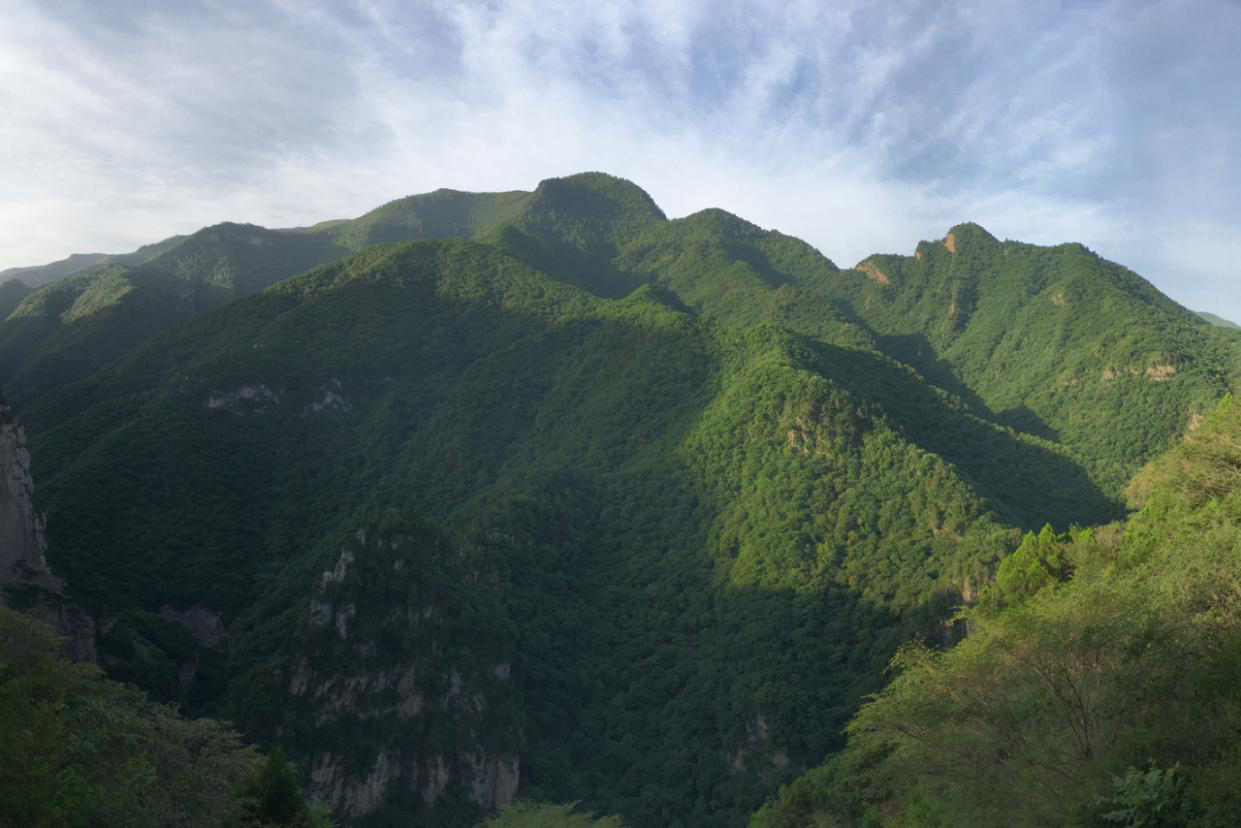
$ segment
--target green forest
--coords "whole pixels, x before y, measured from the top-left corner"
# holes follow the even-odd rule
[[[0,751],[29,801],[0,806],[0,825],[603,826],[1233,825],[1239,816],[1237,584],[1232,581],[1241,415],[1229,396],[1241,367],[1241,334],[1181,308],[1136,274],[1074,243],[1049,248],[998,239],[968,223],[904,256],[879,254],[844,270],[806,243],[715,209],[672,220],[631,181],[594,173],[544,181],[532,192],[412,195],[357,218],[283,231],[226,223],[90,265],[27,290],[0,325],[0,385],[28,435],[36,511],[46,515],[47,561],[66,586],[63,597],[3,583],[6,603],[19,609],[70,599],[94,618],[98,665],[68,663],[53,633],[13,611],[0,615]]]
[[[972,633],[953,648],[938,651],[913,642],[894,656],[886,688],[870,697],[848,725],[848,746],[828,762],[787,787],[752,819],[751,827],[865,825],[970,826],[1015,825],[1229,826],[1241,812],[1239,738],[1241,623],[1238,508],[1241,503],[1241,407],[1229,397],[1181,444],[1143,471],[1140,508],[1125,521],[1060,535],[1048,528],[1028,536],[999,566],[994,581],[962,615]]]

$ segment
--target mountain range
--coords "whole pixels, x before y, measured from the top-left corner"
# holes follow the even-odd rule
[[[904,255],[877,254],[843,270],[809,244],[714,208],[672,220],[632,182],[591,173],[541,182],[533,192],[477,194],[443,190],[391,202],[359,218],[284,230],[224,223],[119,256],[82,256],[21,272],[0,288],[0,384],[28,436],[35,511],[46,516],[46,563],[60,584],[9,569],[8,603],[58,602],[92,618],[93,655],[108,674],[188,713],[230,720],[250,742],[287,748],[308,792],[354,826],[468,825],[516,798],[574,803],[642,826],[744,825],[756,809],[762,825],[855,824],[959,806],[977,824],[995,824],[995,792],[892,784],[901,773],[953,779],[969,772],[900,741],[900,720],[926,722],[920,693],[941,665],[984,687],[996,640],[1029,601],[1097,600],[1088,583],[1107,583],[1113,534],[1169,537],[1209,501],[1195,495],[1157,530],[1131,510],[1173,500],[1183,441],[1228,440],[1228,395],[1241,368],[1241,336],[1175,304],[1139,276],[1077,244],[1043,247],[998,239],[966,223]],[[1075,820],[1151,744],[1073,771]],[[1050,824],[1045,801],[1029,798],[1029,824]],[[934,697],[938,721],[954,721],[947,692]],[[1015,575],[1019,564],[1050,575],[1033,586]],[[893,658],[907,670],[888,685]]]

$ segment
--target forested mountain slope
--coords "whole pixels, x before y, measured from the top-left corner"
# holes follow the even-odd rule
[[[1165,297],[1141,277],[1074,244],[1046,247],[997,240],[980,227],[966,224],[954,227],[942,241],[920,243],[914,256],[873,255],[840,279],[823,284],[840,309],[864,321],[879,336],[880,348],[1014,428],[1054,440],[1076,451],[1105,491],[1116,492],[1140,466],[1167,445],[1168,435],[1184,430],[1196,412],[1227,389],[1236,369],[1238,342]]]
[[[179,242],[182,237],[172,237],[161,242],[145,245],[132,253],[112,255],[102,254],[73,254],[64,259],[41,266],[10,268],[0,272],[0,319],[7,318],[21,303],[28,296],[38,288],[73,274],[85,271],[108,261],[120,265],[135,265],[150,259]]]
[[[30,433],[40,508],[48,512],[51,564],[100,621],[99,654],[109,672],[195,711],[230,717],[255,741],[282,740],[318,794],[357,824],[464,824],[518,794],[623,815],[634,825],[738,825],[776,787],[841,745],[841,729],[902,643],[953,641],[952,608],[971,599],[1026,530],[1117,519],[1125,480],[1229,388],[1237,336],[1194,318],[1133,275],[1082,250],[999,243],[971,225],[918,249],[922,258],[878,257],[843,272],[808,244],[714,209],[670,221],[638,186],[599,173],[545,181],[532,193],[470,194],[443,191],[393,202],[359,219],[279,232],[240,224],[207,228],[135,267],[107,264],[40,289],[0,325],[0,367]],[[1071,296],[1107,310],[1079,314]]]
[[[206,719],[188,720],[171,706],[154,703],[139,690],[105,679],[96,664],[68,662],[58,651],[62,644],[43,623],[0,606],[0,789],[0,824],[17,828],[52,828],[56,826],[88,826],[92,828],[264,828],[328,828],[330,821],[320,806],[308,806],[298,790],[288,762],[279,751],[263,760],[223,723]]]
[[[771,326],[721,327],[702,321],[645,288],[622,301],[596,299],[488,246],[441,241],[375,249],[293,280],[158,338],[86,382],[67,387],[30,408],[31,422],[58,423],[35,440],[57,567],[112,624],[100,647],[113,672],[208,710],[228,712],[258,738],[282,734],[341,808],[362,814],[379,804],[368,791],[438,801],[436,770],[486,806],[506,798],[519,770],[523,788],[563,802],[581,798],[644,823],[735,823],[775,779],[824,751],[897,642],[933,630],[970,571],[983,571],[1011,535],[955,467],[911,442],[834,350]],[[227,663],[182,688],[179,670],[197,651],[157,614],[163,605],[207,608],[228,622]],[[372,736],[362,727],[376,709],[390,716]],[[693,787],[666,786],[689,773]]]
[[[1227,388],[1237,365],[1241,335],[1215,329],[1160,294],[1140,277],[1073,244],[1049,248],[996,240],[976,225],[960,225],[941,242],[922,242],[914,257],[877,255],[844,272],[807,244],[714,209],[671,222],[637,186],[601,174],[544,181],[534,192],[475,194],[444,190],[391,202],[357,219],[286,231],[226,224],[143,248],[37,290],[0,323],[0,383],[19,412],[43,392],[87,376],[154,333],[372,243],[431,238],[474,238],[498,245],[556,278],[605,297],[622,297],[641,284],[663,285],[696,313],[731,322],[767,321],[833,344],[874,349],[910,366],[963,402],[978,416],[1064,446],[1106,496],[1115,498],[1129,476]]]
[[[1211,313],[1203,311],[1198,311],[1197,315],[1213,325],[1231,329],[1237,329],[1241,327],[1234,322]]]
[[[31,290],[85,270],[105,262],[111,262],[121,265],[135,265],[150,259],[174,246],[182,240],[184,236],[173,236],[158,242],[144,245],[129,253],[119,254],[101,254],[97,253],[73,254],[64,259],[41,266],[15,267],[0,271],[0,284],[18,280]]]
[[[1143,508],[1126,522],[1070,535],[1033,534],[1000,566],[996,581],[969,615],[974,634],[945,653],[910,646],[896,659],[897,677],[851,722],[849,748],[784,791],[750,823],[756,827],[819,825],[1020,826],[1144,825],[1163,826],[1231,826],[1240,818],[1241,661],[1241,562],[1237,559],[1241,529],[1241,407],[1230,398],[1179,446],[1142,474]]]
[[[486,231],[533,197],[528,193],[475,194],[439,191],[392,202],[352,221],[327,222],[309,229],[271,230],[253,225],[225,223],[139,249],[133,254],[106,257],[26,295],[20,280],[8,283],[3,290],[13,294],[13,308],[0,325],[0,384],[19,409],[45,391],[83,378],[153,334],[262,289],[285,278],[377,242],[420,238],[467,237]],[[42,280],[58,270],[52,264],[35,275]],[[8,301],[0,291],[0,303]]]

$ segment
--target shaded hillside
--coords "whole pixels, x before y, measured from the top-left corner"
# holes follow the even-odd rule
[[[19,280],[34,288],[40,286],[93,266],[109,258],[107,254],[93,253],[91,254],[73,254],[61,260],[40,266],[14,267],[0,271],[0,282]]]
[[[345,252],[324,239],[271,231],[250,225],[223,224],[199,231],[145,262],[129,267],[109,260],[89,270],[52,283],[30,294],[0,325],[0,379],[19,409],[43,392],[87,376],[152,335]]]
[[[0,318],[5,318],[14,310],[35,290],[19,279],[13,279],[0,284]]]
[[[207,719],[189,720],[167,705],[157,704],[135,688],[104,679],[96,664],[65,662],[58,653],[62,644],[45,625],[0,605],[0,788],[0,825],[29,827],[86,826],[93,828],[208,828],[289,825],[298,828],[328,828],[330,822],[319,807],[306,804],[282,755],[277,752],[264,761],[225,724]]]

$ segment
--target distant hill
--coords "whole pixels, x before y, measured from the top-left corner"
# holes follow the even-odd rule
[[[1197,315],[1213,325],[1226,328],[1235,329],[1241,329],[1241,325],[1208,312],[1198,310]]]
[[[53,387],[85,377],[151,335],[307,269],[338,258],[373,243],[425,238],[471,237],[489,232],[514,213],[533,205],[532,220],[537,220],[540,202],[533,193],[475,194],[443,190],[393,201],[355,220],[325,222],[310,228],[271,230],[253,225],[225,223],[141,248],[130,254],[103,257],[57,281],[57,274],[93,257],[74,257],[47,267],[7,270],[26,284],[43,286],[34,291],[12,287],[14,308],[0,326],[0,385],[17,408]],[[0,287],[0,308],[6,300]]]
[[[6,282],[13,279],[20,279],[33,287],[37,287],[94,265],[109,258],[108,254],[90,253],[88,254],[73,254],[64,259],[40,266],[16,267],[0,271],[0,282]]]
[[[112,262],[125,265],[136,264],[151,258],[175,245],[185,237],[174,236],[159,242],[145,245],[130,253],[120,254],[103,254],[97,253],[73,254],[64,259],[40,266],[16,267],[0,271],[0,284],[15,280],[19,280],[33,288],[41,287],[66,276],[81,272],[104,262]]]

